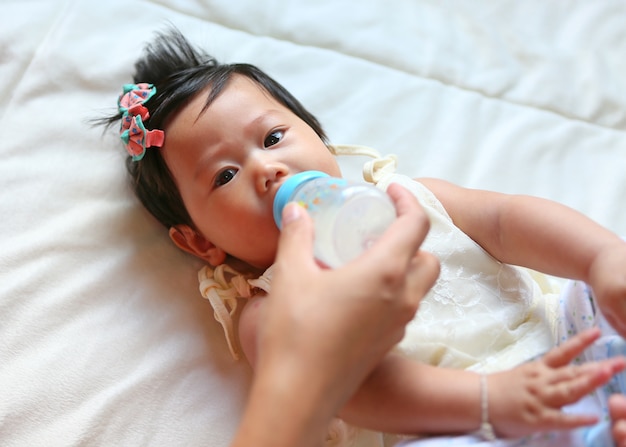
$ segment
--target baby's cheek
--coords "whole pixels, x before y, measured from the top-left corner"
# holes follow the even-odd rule
[[[242,257],[240,258],[246,260],[252,265],[258,268],[263,269],[269,268],[275,261],[278,248],[278,234],[272,234],[268,235],[259,235],[253,238],[246,239],[248,243],[241,249],[247,253],[247,257]]]

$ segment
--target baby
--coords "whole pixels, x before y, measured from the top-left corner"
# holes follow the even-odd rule
[[[377,431],[406,434],[471,432],[483,425],[482,436],[517,437],[537,431],[569,429],[595,423],[597,417],[560,412],[561,407],[576,402],[624,368],[623,358],[606,359],[606,344],[620,348],[622,340],[595,310],[595,299],[615,327],[625,332],[618,312],[626,294],[626,244],[620,238],[572,210],[550,201],[467,189],[436,179],[412,180],[371,164],[371,179],[384,189],[398,188],[397,183],[413,192],[430,217],[432,229],[423,247],[441,259],[441,277],[422,305],[403,342],[376,369],[339,415],[348,422]],[[159,37],[136,66],[135,83],[126,85],[119,101],[119,113],[107,121],[122,121],[121,135],[129,155],[127,166],[138,197],[147,209],[168,228],[173,243],[216,268],[201,270],[201,290],[212,302],[217,318],[223,325],[233,354],[237,353],[236,333],[247,359],[254,365],[256,321],[271,283],[271,268],[277,249],[278,230],[272,218],[272,201],[280,184],[291,175],[306,170],[318,170],[339,178],[341,173],[333,153],[342,150],[329,145],[319,122],[287,91],[255,66],[244,64],[221,64],[191,47],[181,34],[173,32]],[[537,276],[514,264],[553,275],[580,280],[559,297],[551,293]],[[618,429],[626,416],[622,399],[611,404],[615,441],[626,444],[626,434]],[[601,336],[601,343],[588,350],[591,361],[579,366],[568,364]],[[247,302],[234,326],[236,303],[240,296]],[[569,438],[584,446],[588,431]],[[553,347],[581,331],[559,348]],[[531,360],[551,349],[541,360]]]

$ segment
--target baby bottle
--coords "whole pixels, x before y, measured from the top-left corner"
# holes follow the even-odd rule
[[[281,186],[274,199],[273,210],[274,219],[278,227],[282,229],[282,210],[288,202],[295,201],[305,208],[314,221],[315,231],[314,252],[316,259],[328,267],[335,268],[353,259],[366,249],[380,236],[396,217],[396,210],[391,200],[386,193],[371,185],[354,183],[341,178],[335,178],[318,171],[305,171],[289,177]]]

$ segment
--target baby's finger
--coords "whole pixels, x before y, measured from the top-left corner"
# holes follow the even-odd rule
[[[568,364],[578,356],[600,336],[600,330],[597,328],[592,328],[576,335],[558,347],[548,352],[542,359],[547,366],[554,368],[564,366]]]
[[[565,405],[576,402],[583,397],[609,381],[614,374],[624,370],[626,366],[626,361],[622,358],[615,358],[596,363],[590,363],[578,366],[571,366],[562,368],[558,373],[558,378],[545,388],[545,399],[551,406],[559,408]]]
[[[598,422],[598,417],[594,415],[588,414],[565,413],[555,409],[551,409],[544,412],[541,417],[541,422],[537,428],[538,431],[557,430],[567,430],[585,426],[592,425]]]

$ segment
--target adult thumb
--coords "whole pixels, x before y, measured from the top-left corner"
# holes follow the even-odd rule
[[[304,208],[294,202],[290,202],[284,207],[282,217],[282,227],[279,242],[277,256],[277,262],[281,261],[290,263],[300,259],[313,260],[313,248],[314,228],[312,220]]]

